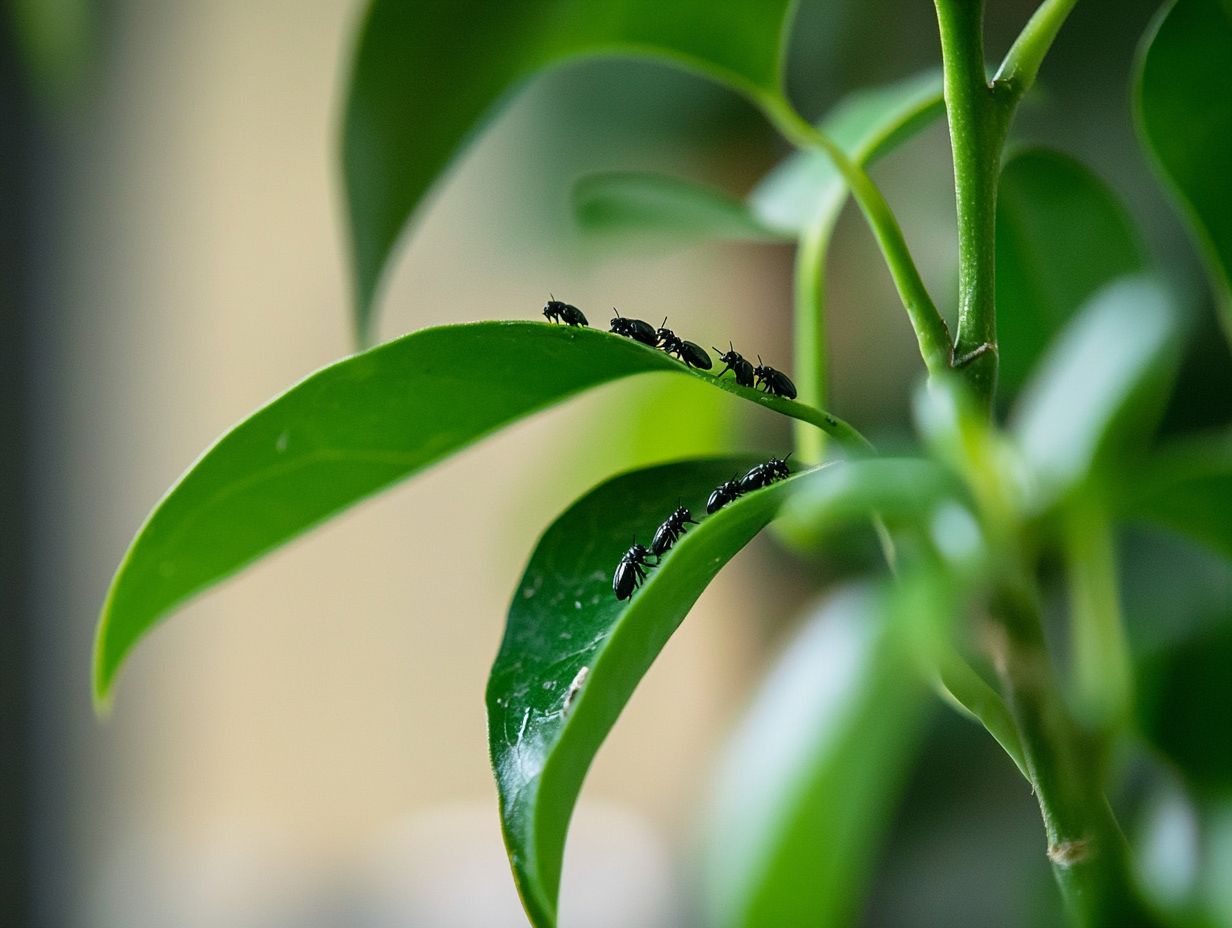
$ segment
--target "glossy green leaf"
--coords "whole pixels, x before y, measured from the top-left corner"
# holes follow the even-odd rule
[[[1141,436],[1153,423],[1160,392],[1150,390],[1167,366],[1180,321],[1166,291],[1150,278],[1128,278],[1102,289],[1069,325],[1040,365],[1015,412],[1013,432],[1028,469],[1028,494],[1034,506],[1043,507],[1085,479],[1119,421],[1134,411],[1133,431]]]
[[[1232,186],[1228,179],[1232,155],[1232,95],[1227,89],[1232,67],[1232,4],[1225,0],[1179,0],[1168,5],[1147,35],[1140,54],[1135,96],[1138,129],[1147,149],[1153,154],[1157,169],[1172,192],[1197,239],[1207,265],[1226,333],[1232,340]]]
[[[996,274],[1000,384],[1011,394],[1019,388],[1056,333],[1097,290],[1117,278],[1145,270],[1144,249],[1126,210],[1113,192],[1081,163],[1059,152],[1034,147],[1017,153],[1003,168],[998,199]]]
[[[744,203],[715,188],[692,181],[648,172],[613,172],[584,177],[573,189],[573,203],[577,222],[586,232],[624,238],[645,237],[683,243],[702,240],[773,242],[790,240],[790,233],[774,229],[758,220]]]
[[[370,331],[375,293],[392,251],[409,219],[461,149],[519,83],[539,71],[583,56],[616,55],[653,58],[716,79],[752,96],[779,93],[782,44],[792,0],[772,0],[716,6],[704,0],[604,0],[601,4],[579,0],[516,0],[470,5],[373,0],[362,25],[348,89],[342,141],[343,166],[351,228],[357,326],[362,337]]]
[[[488,692],[489,742],[501,800],[502,818],[513,871],[527,910],[537,928],[555,925],[560,870],[568,823],[586,770],[639,681],[698,596],[720,568],[778,513],[787,498],[853,463],[841,462],[810,470],[736,501],[690,529],[630,601],[618,602],[610,591],[613,569],[635,536],[645,544],[664,517],[680,502],[699,515],[710,490],[752,461],[722,459],[685,462],[637,471],[611,480],[578,501],[550,527],[538,544],[511,604],[504,641],[490,677]]]
[[[1199,541],[1232,558],[1232,435],[1219,435],[1165,451],[1155,456],[1139,471],[1122,483],[1121,494],[1123,511],[1130,516],[1164,526]]]
[[[561,863],[568,824],[584,775],[601,744],[648,667],[718,570],[769,522],[792,489],[818,472],[807,472],[737,500],[710,517],[704,515],[709,490],[754,463],[752,458],[726,458],[684,462],[635,471],[605,482],[572,505],[540,538],[511,604],[503,642],[489,679],[487,698],[490,751],[500,796],[502,820],[513,872],[525,906],[536,928],[555,925]],[[614,568],[635,537],[647,545],[658,525],[679,503],[689,507],[701,523],[691,527],[629,601],[618,601],[611,590]]]
[[[725,752],[709,814],[704,857],[708,923],[716,928],[808,928],[849,924],[858,911],[874,852],[894,809],[897,793],[918,738],[928,700],[912,665],[904,615],[891,615],[891,597],[883,591],[855,587],[836,594],[792,641],[767,678]]]
[[[114,578],[101,615],[95,651],[95,691],[98,701],[107,700],[118,668],[137,640],[175,606],[334,514],[506,425],[591,387],[640,373],[664,372],[696,378],[786,415],[805,419],[850,441],[860,441],[850,427],[831,415],[689,369],[661,352],[598,330],[528,322],[486,322],[421,330],[318,371],[232,429],[201,457],[159,503],[139,531]]]
[[[649,234],[670,237],[678,242],[712,240],[774,241],[793,239],[810,224],[827,219],[831,224],[847,198],[847,186],[829,159],[815,153],[799,153],[788,158],[742,202],[713,187],[696,182],[645,172],[604,173],[584,178],[574,190],[575,213],[581,229],[593,233]],[[858,92],[846,99],[823,123],[823,128],[860,164],[870,163],[933,121],[943,112],[940,75],[931,72],[892,84]]]
[[[857,91],[846,98],[823,121],[822,128],[857,164],[868,165],[939,118],[944,112],[941,73],[929,71],[889,85]],[[830,158],[815,152],[800,152],[791,156],[765,178],[749,195],[750,207],[760,222],[771,228],[800,232],[836,214],[846,200],[847,186]]]

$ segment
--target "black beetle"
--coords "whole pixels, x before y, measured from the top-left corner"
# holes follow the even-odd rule
[[[740,486],[740,482],[734,474],[732,479],[721,484],[712,491],[707,502],[707,513],[712,514],[740,497],[744,492]]]
[[[657,347],[658,341],[657,334],[653,326],[642,320],[623,317],[613,308],[618,314],[610,321],[610,332],[630,338],[651,347]]]
[[[767,486],[776,481],[785,479],[791,475],[785,459],[772,458],[768,461],[757,465],[740,478],[739,485],[741,492],[746,493]],[[789,453],[786,457],[790,457]]]
[[[543,314],[550,322],[561,322],[570,326],[588,326],[588,321],[582,311],[575,306],[555,299],[550,293],[550,298],[543,310]]]
[[[666,328],[666,316],[663,324],[657,331],[657,346],[663,349],[668,355],[673,355],[690,367],[708,370],[713,367],[713,361],[705,349],[695,343],[680,338],[670,329]]]
[[[749,387],[755,386],[755,376],[754,367],[743,356],[736,352],[729,341],[729,352],[723,352],[717,348],[713,349],[719,354],[719,360],[727,366],[715,376],[721,378],[728,370],[732,371],[738,385]]]
[[[654,566],[646,562],[651,553],[646,547],[635,542],[622,557],[613,576],[613,592],[618,600],[628,599],[641,582],[645,581],[647,568]]]
[[[650,549],[654,555],[661,556],[674,545],[676,541],[685,534],[687,524],[698,524],[693,518],[689,509],[679,505],[660,526],[654,535]]]
[[[783,372],[763,364],[759,355],[759,365],[753,370],[757,386],[762,386],[765,391],[771,394],[789,399],[796,399],[797,391],[793,382]]]

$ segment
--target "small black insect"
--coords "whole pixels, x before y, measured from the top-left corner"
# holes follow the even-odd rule
[[[741,492],[746,493],[767,486],[776,481],[785,479],[791,475],[785,459],[772,458],[768,461],[757,465],[740,478],[739,485]]]
[[[713,348],[719,355],[719,360],[727,366],[715,376],[720,377],[729,370],[733,372],[737,384],[752,388],[755,384],[755,373],[753,365],[733,349],[729,341],[729,352],[723,352],[717,348]]]
[[[657,347],[658,341],[657,334],[653,326],[646,322],[641,320],[623,317],[618,313],[610,322],[610,332],[630,338],[651,347]]]
[[[762,363],[759,355],[759,365],[753,370],[758,386],[762,386],[766,393],[791,399],[796,399],[797,391],[795,385],[784,373]]]
[[[588,321],[582,311],[575,306],[555,299],[550,293],[550,298],[543,310],[543,314],[550,322],[560,322],[570,326],[588,326]]]
[[[655,566],[646,562],[651,553],[646,547],[635,542],[622,557],[616,569],[613,579],[613,592],[618,600],[628,599],[641,582],[645,581],[647,568]]]
[[[675,544],[677,540],[685,534],[687,524],[699,524],[693,519],[689,509],[679,505],[660,526],[654,535],[650,549],[654,555],[661,556]]]
[[[682,339],[666,326],[667,320],[665,316],[663,324],[657,331],[657,346],[663,349],[668,355],[673,355],[690,367],[708,370],[713,367],[713,361],[705,349],[695,343]]]
[[[707,513],[712,514],[740,497],[744,493],[735,474],[732,479],[721,484],[712,491],[707,502]]]

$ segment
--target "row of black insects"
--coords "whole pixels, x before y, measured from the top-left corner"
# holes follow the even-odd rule
[[[610,332],[632,339],[653,348],[658,348],[675,357],[689,367],[704,370],[712,370],[713,362],[708,352],[698,344],[681,338],[666,326],[667,320],[657,329],[645,321],[621,316],[619,312],[610,322]],[[725,367],[715,376],[719,379],[730,370],[739,385],[752,388],[760,387],[766,392],[789,399],[796,399],[797,388],[786,374],[763,363],[758,355],[758,365],[754,366],[735,350],[730,341],[727,352],[714,348]],[[588,320],[579,308],[551,297],[544,308],[543,315],[550,321],[572,326],[589,326]]]
[[[618,564],[613,577],[613,591],[618,601],[628,599],[639,585],[646,580],[648,570],[658,565],[659,561],[676,542],[685,534],[687,525],[698,524],[687,507],[678,506],[656,530],[649,548],[636,542],[625,552]],[[711,515],[745,494],[790,477],[790,470],[786,462],[789,453],[784,459],[774,458],[755,466],[742,476],[734,475],[711,492],[706,505],[707,514]],[[653,564],[648,561],[652,557],[656,558]]]

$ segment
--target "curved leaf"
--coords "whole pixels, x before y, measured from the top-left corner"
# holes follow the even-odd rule
[[[920,733],[928,701],[913,668],[902,615],[890,616],[890,597],[882,591],[854,588],[836,594],[795,638],[772,670],[724,753],[706,836],[705,870],[708,923],[716,928],[807,928],[848,924],[858,907],[875,848],[894,810],[894,800]]]
[[[744,203],[713,187],[693,181],[647,172],[612,172],[585,176],[573,188],[573,202],[577,223],[587,232],[609,235],[651,235],[675,241],[721,240],[726,241],[777,242],[791,240],[790,233],[777,230],[761,222]]]
[[[1165,526],[1204,543],[1232,559],[1232,435],[1221,435],[1156,455],[1132,480],[1123,481],[1123,509],[1127,515]]]
[[[720,568],[773,518],[785,498],[827,471],[848,466],[841,462],[803,473],[742,498],[692,526],[629,601],[616,601],[611,588],[613,570],[635,536],[645,543],[678,502],[701,514],[710,490],[753,462],[747,458],[681,462],[632,472],[602,484],[571,506],[541,537],[510,606],[504,640],[490,676],[487,699],[490,750],[500,796],[503,826],[514,875],[526,909],[537,928],[554,925],[566,829],[587,768],[643,675],[703,590]]]
[[[678,502],[701,514],[710,489],[752,464],[750,458],[682,462],[636,471],[607,481],[573,504],[542,536],[511,602],[504,640],[488,681],[487,702],[490,752],[501,800],[502,820],[514,875],[526,909],[537,928],[554,925],[566,827],[588,766],[643,674],[715,573],[770,521],[795,478],[742,498],[690,528],[630,600],[616,601],[611,586],[613,569],[636,535],[644,544]]]
[[[343,127],[342,156],[351,229],[357,328],[362,338],[370,332],[375,292],[390,255],[404,227],[435,182],[499,103],[517,84],[537,71],[583,56],[618,55],[653,58],[703,74],[753,96],[779,93],[781,45],[792,0],[773,0],[716,6],[704,0],[605,0],[600,4],[575,0],[504,0],[500,3],[464,4],[373,0],[362,25],[349,84]]]
[[[1047,355],[1028,386],[1016,411],[1013,431],[1030,472],[1029,491],[1036,507],[1043,507],[1084,480],[1120,418],[1135,400],[1142,400],[1147,411],[1158,407],[1157,398],[1142,395],[1166,367],[1166,360],[1176,341],[1178,319],[1166,291],[1150,278],[1128,278],[1102,289],[1069,325]],[[1135,418],[1135,431],[1142,433],[1142,421],[1151,419],[1140,412]]]
[[[1226,0],[1179,0],[1168,5],[1147,35],[1140,51],[1135,92],[1137,126],[1146,148],[1153,154],[1157,169],[1171,189],[1203,252],[1226,332],[1232,340],[1232,186],[1228,182],[1228,167],[1232,162],[1232,94],[1227,92],[1228,75],[1232,73],[1232,5]]]
[[[1016,153],[1003,167],[998,196],[996,274],[1000,384],[1015,392],[1058,331],[1088,298],[1104,285],[1120,277],[1145,270],[1145,251],[1127,212],[1113,191],[1081,163],[1057,151],[1033,147]]]
[[[860,441],[850,426],[825,413],[689,369],[664,353],[605,332],[530,322],[487,322],[425,329],[319,370],[238,425],[207,451],[156,506],[132,543],[113,580],[100,619],[95,651],[95,695],[99,702],[107,700],[118,668],[135,643],[158,619],[185,600],[332,515],[518,419],[599,384],[641,373],[664,372],[694,377],[786,415],[804,419],[847,440]]]

